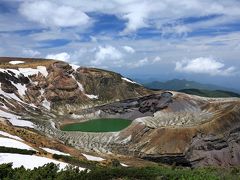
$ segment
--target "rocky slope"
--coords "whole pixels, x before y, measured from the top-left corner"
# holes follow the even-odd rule
[[[64,113],[81,109],[84,106],[91,106],[104,103],[133,97],[142,96],[150,93],[150,91],[118,74],[108,71],[91,68],[79,67],[74,65],[70,65],[64,62],[58,61],[37,59],[5,58],[0,58],[0,79],[2,94],[8,93],[6,96],[14,96],[13,100],[17,100],[40,107],[45,107],[45,109],[53,111],[56,113]]]
[[[239,141],[240,137],[240,98],[217,99],[206,98],[174,92],[153,92],[144,88],[140,85],[116,73],[93,68],[79,67],[58,61],[37,59],[0,58],[0,115],[3,123],[33,130],[46,135],[66,144],[85,152],[93,152],[98,153],[106,157],[119,155],[125,157],[140,158],[157,162],[189,166],[201,166],[212,165],[225,166],[240,165]],[[110,117],[125,118],[132,120],[132,124],[121,132],[98,133],[71,132],[61,131],[59,127],[64,123],[79,122],[102,117],[106,118]]]

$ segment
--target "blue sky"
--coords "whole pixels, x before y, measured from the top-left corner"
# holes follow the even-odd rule
[[[132,78],[145,79],[149,78],[163,80],[175,78],[183,78],[208,83],[212,83],[240,89],[240,60],[240,1],[236,0],[221,1],[217,0],[123,0],[52,0],[45,1],[31,0],[0,0],[0,56],[37,57],[59,59],[83,66],[92,66],[116,71]]]

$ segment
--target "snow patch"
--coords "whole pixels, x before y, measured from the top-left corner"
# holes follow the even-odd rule
[[[131,80],[127,78],[123,77],[120,78],[123,80],[134,84],[138,84],[138,83]],[[139,85],[140,85],[140,84],[139,83]]]
[[[50,159],[45,157],[41,157],[33,155],[12,154],[9,153],[0,153],[0,164],[7,163],[13,163],[13,168],[17,168],[18,167],[23,166],[27,169],[33,169],[44,165],[48,163],[50,163],[59,164],[59,168],[62,169],[63,169],[69,164],[62,162]],[[85,170],[85,168],[79,168],[80,171]]]
[[[35,75],[33,74],[38,74],[39,71],[37,69],[29,68],[18,68],[18,73],[16,73],[14,74],[20,75],[21,72],[24,76],[28,77],[27,76]]]
[[[84,89],[82,84],[77,81],[75,77],[71,74],[71,76],[76,82],[79,88],[83,93],[84,91]]]
[[[45,66],[37,66],[37,68],[45,77],[49,75],[48,74],[47,70]]]
[[[17,136],[15,136],[3,131],[0,131],[0,135],[1,135],[14,139],[20,141],[24,141],[22,139]]]
[[[9,120],[12,124],[12,125],[21,127],[25,127],[34,128],[35,126],[32,122],[24,120],[15,119],[13,120],[14,119],[9,119]]]
[[[149,117],[151,116],[147,116],[143,117],[137,118],[133,121],[139,123],[146,124],[145,121],[148,117]]]
[[[74,113],[70,115],[72,116],[71,117],[75,119],[79,119],[85,117],[83,115],[79,115]]]
[[[27,127],[34,128],[34,124],[32,122],[24,120],[20,120],[19,118],[21,117],[10,113],[5,112],[1,110],[0,111],[0,117],[6,118],[7,120],[11,122],[14,126]]]
[[[0,72],[8,73],[8,71],[10,71],[14,73],[14,74],[18,76],[18,75],[22,74],[26,77],[31,75],[38,74],[39,72],[45,76],[45,78],[48,74],[47,70],[45,66],[36,66],[38,67],[34,69],[32,68],[18,68],[18,70],[16,69],[0,69]]]
[[[25,61],[19,61],[15,60],[17,61],[10,61],[9,64],[13,64],[13,65],[25,63]]]
[[[10,71],[17,75],[19,75],[20,74],[18,70],[14,69],[4,69],[0,68],[0,72],[6,73],[10,73],[7,71]]]
[[[100,157],[89,155],[83,153],[81,154],[89,160],[92,161],[101,161],[106,160]]]
[[[55,123],[56,122],[51,121],[50,123],[53,128],[55,129],[56,128]]]
[[[42,100],[42,103],[43,107],[44,107],[48,110],[52,109],[50,107],[50,105],[51,105],[49,101],[46,100],[46,97],[43,102]]]
[[[119,163],[124,167],[128,167],[128,165],[123,163]]]
[[[76,81],[80,90],[83,92],[84,92],[84,89],[82,84],[77,81]]]
[[[0,85],[0,94],[8,98],[16,100],[16,101],[24,103],[24,102],[13,93],[7,93],[3,91],[2,92],[1,86],[1,82]]]
[[[126,143],[130,141],[132,137],[130,134],[128,137],[121,141],[121,142],[125,144]]]
[[[10,99],[14,100],[18,102],[18,104],[22,103],[28,106],[31,106],[37,108],[36,105],[32,104],[32,103],[30,104],[23,102],[16,94],[12,93],[7,93],[1,90],[1,82],[0,84],[0,94],[4,96],[5,97],[5,101],[9,102],[11,104],[8,99]],[[19,91],[19,95],[23,96],[24,94],[25,96],[25,92],[27,89],[25,85],[18,84],[14,84],[16,87],[17,85],[17,87]],[[5,109],[9,109],[6,107],[5,105]],[[14,106],[14,104],[11,105]],[[1,113],[0,115],[1,117]]]
[[[77,83],[79,88],[84,94],[85,95],[89,98],[92,99],[98,99],[98,95],[93,95],[84,93],[84,89],[82,84],[78,82],[73,75],[71,75],[73,79],[75,79],[75,80]]]
[[[25,84],[23,85],[19,83],[15,84],[15,83],[12,84],[18,89],[19,95],[23,96],[23,94],[24,96],[27,89]]]
[[[13,148],[23,149],[30,150],[36,150],[31,147],[27,145],[22,142],[18,141],[17,140],[8,138],[0,137],[0,146],[8,147]]]
[[[98,99],[98,95],[93,95],[85,94],[88,98],[93,99]]]
[[[48,148],[44,148],[42,147],[40,148],[52,154],[56,154],[61,155],[70,156],[70,154],[61,152],[60,151]]]
[[[77,70],[80,66],[74,64],[70,64],[70,65],[72,68],[72,70],[73,68],[76,72]]]
[[[41,88],[40,90],[41,96],[44,94],[45,90]]]

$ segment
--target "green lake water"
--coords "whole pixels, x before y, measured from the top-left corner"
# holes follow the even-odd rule
[[[119,131],[129,126],[132,122],[131,120],[123,119],[113,119],[107,118],[109,119],[96,119],[83,122],[79,123],[68,124],[61,127],[61,130],[66,131],[73,131],[90,132],[114,132]]]

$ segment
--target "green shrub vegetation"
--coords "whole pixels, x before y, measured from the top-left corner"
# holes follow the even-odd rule
[[[28,179],[33,180],[50,180],[54,179],[59,180],[97,180],[120,179],[144,179],[142,180],[160,179],[191,180],[203,180],[234,179],[240,179],[240,169],[238,168],[227,169],[207,168],[199,168],[195,169],[185,168],[180,168],[178,167],[174,168],[158,166],[145,167],[141,168],[133,167],[97,167],[89,171],[88,170],[80,171],[76,168],[72,167],[68,167],[63,170],[59,170],[58,166],[52,163],[36,168],[32,170],[27,170],[23,167],[17,168],[12,169],[12,164],[4,164],[0,165],[0,180],[24,180]]]
[[[61,160],[65,162],[73,165],[78,166],[89,169],[92,169],[96,167],[97,163],[97,162],[85,160],[81,160],[75,157],[62,155],[55,154],[54,153],[52,157],[57,160]]]
[[[6,147],[0,146],[0,153],[7,153],[22,154],[31,155],[36,154],[36,151],[32,150],[21,149],[9,147]]]

